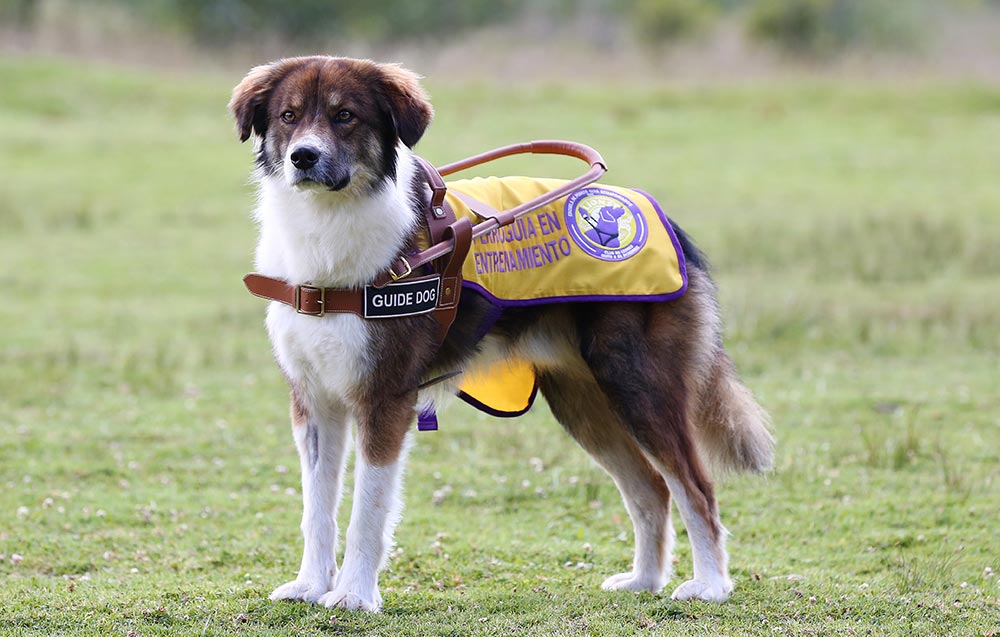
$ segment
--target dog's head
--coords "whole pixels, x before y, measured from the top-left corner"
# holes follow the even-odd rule
[[[259,138],[257,162],[264,176],[283,177],[288,186],[300,189],[336,191],[377,188],[387,179],[395,179],[396,148],[399,141],[410,148],[418,141],[431,121],[433,111],[416,75],[399,66],[354,59],[317,56],[284,59],[252,69],[234,89],[229,109],[236,121],[242,142],[254,135]]]

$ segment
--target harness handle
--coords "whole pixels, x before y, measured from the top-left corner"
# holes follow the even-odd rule
[[[531,142],[512,144],[478,154],[440,167],[439,171],[441,175],[449,175],[471,167],[509,156],[520,154],[549,154],[569,156],[579,159],[587,163],[592,167],[599,165],[606,173],[607,165],[599,152],[589,146],[575,142],[559,140],[537,140]]]
[[[543,154],[568,156],[579,159],[590,165],[590,170],[583,175],[566,183],[562,186],[521,204],[509,210],[505,210],[475,225],[473,229],[473,240],[495,229],[512,223],[517,217],[548,204],[598,180],[607,170],[606,162],[598,151],[586,145],[575,142],[560,140],[537,140],[530,142],[508,145],[488,151],[442,166],[438,171],[443,175],[453,174],[471,167],[505,157],[520,154]]]

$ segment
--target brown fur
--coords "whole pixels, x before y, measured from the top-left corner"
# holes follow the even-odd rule
[[[290,415],[293,426],[298,427],[305,426],[309,418],[309,412],[304,400],[299,397],[295,389],[290,389]]]

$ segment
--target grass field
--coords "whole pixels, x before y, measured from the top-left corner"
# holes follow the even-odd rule
[[[439,116],[417,150],[441,163],[508,142],[555,136],[588,142],[606,154],[614,182],[649,189],[713,257],[726,318],[728,346],[747,382],[772,414],[780,447],[773,475],[730,478],[719,489],[736,591],[722,606],[598,590],[604,576],[628,569],[632,529],[612,483],[559,430],[543,404],[519,420],[492,420],[459,403],[442,414],[442,431],[416,435],[396,549],[381,582],[386,610],[375,616],[267,601],[268,592],[294,575],[300,552],[298,462],[288,429],[286,393],[262,327],[263,303],[245,293],[239,279],[250,267],[255,232],[251,222],[250,149],[239,145],[224,106],[238,75],[194,76],[125,71],[66,62],[0,59],[0,599],[1,635],[722,635],[992,635],[1000,633],[1000,464],[1000,88],[921,83],[893,86],[803,81],[727,87],[537,86],[516,93],[503,86],[454,86],[429,78]],[[577,166],[567,162],[508,160],[496,170],[571,175]],[[680,528],[675,578],[691,575],[690,550]]]

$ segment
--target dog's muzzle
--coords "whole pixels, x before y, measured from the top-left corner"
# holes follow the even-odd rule
[[[314,146],[304,145],[294,148],[287,158],[294,168],[292,176],[292,185],[301,186],[321,185],[330,191],[339,191],[346,187],[351,181],[350,171],[335,164],[332,159]]]

